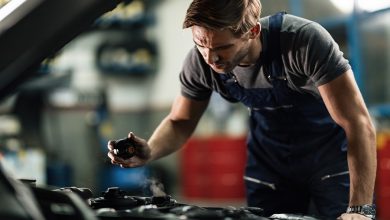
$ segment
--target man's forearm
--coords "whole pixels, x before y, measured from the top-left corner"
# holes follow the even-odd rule
[[[165,156],[176,151],[181,148],[182,145],[186,142],[193,132],[196,126],[196,123],[189,121],[176,121],[170,120],[169,116],[164,119],[156,129],[148,141],[148,143],[151,149],[151,160],[155,160]]]
[[[367,123],[350,130],[350,132],[346,131],[348,139],[348,161],[350,173],[350,205],[354,205],[371,204],[373,201],[374,190],[376,174],[377,163],[376,152],[376,143],[375,130],[370,123]]]

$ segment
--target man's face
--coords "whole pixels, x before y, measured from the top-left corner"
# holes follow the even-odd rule
[[[249,41],[245,34],[239,38],[233,35],[233,33],[229,30],[222,30],[220,31],[207,29],[199,26],[193,26],[192,29],[193,39],[199,51],[202,55],[207,64],[215,71],[218,73],[226,73],[231,71],[248,55],[249,49]]]

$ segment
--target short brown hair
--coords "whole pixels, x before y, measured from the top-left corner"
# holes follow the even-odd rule
[[[250,30],[259,21],[262,6],[260,0],[193,0],[188,9],[183,24],[183,28],[188,28],[194,26],[194,25],[204,27],[213,30],[217,30],[230,29],[233,34],[240,36]]]

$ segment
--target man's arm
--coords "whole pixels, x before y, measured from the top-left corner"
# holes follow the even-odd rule
[[[194,131],[203,113],[207,107],[209,100],[201,101],[195,101],[180,95],[174,101],[170,114],[162,120],[158,127],[157,127],[148,141],[145,140],[136,136],[131,131],[127,137],[131,139],[136,143],[136,151],[133,157],[125,159],[115,155],[114,150],[113,141],[109,141],[107,145],[108,149],[109,149],[108,156],[111,160],[111,163],[119,165],[126,168],[143,166],[147,163],[160,158],[176,151],[184,144]]]
[[[376,133],[363,99],[354,79],[353,72],[350,70],[329,83],[319,86],[319,90],[328,110],[335,121],[338,124],[345,130],[348,141],[348,160],[350,175],[350,206],[354,205],[373,204],[374,187],[375,183],[377,162],[376,157]]]
[[[150,161],[155,160],[162,157],[167,155],[179,149],[187,140],[191,135],[195,129],[202,115],[207,107],[209,100],[203,101],[196,101],[185,97],[180,94],[175,100],[172,106],[170,114],[166,117],[163,120],[156,129],[148,141],[148,144],[151,150]]]

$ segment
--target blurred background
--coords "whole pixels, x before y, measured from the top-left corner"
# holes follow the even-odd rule
[[[244,204],[244,193],[242,175],[245,162],[245,144],[247,111],[243,106],[226,102],[218,96],[214,96],[193,137],[184,149],[168,157],[155,162],[148,166],[134,169],[124,169],[111,165],[107,156],[107,140],[125,138],[130,130],[144,139],[149,138],[154,129],[169,111],[171,103],[180,90],[178,77],[184,57],[193,44],[190,30],[181,29],[183,19],[190,0],[135,0],[122,3],[114,10],[98,19],[92,27],[84,32],[58,52],[44,61],[39,70],[40,77],[23,85],[19,92],[2,99],[0,105],[0,154],[2,165],[17,178],[37,180],[37,184],[61,187],[66,186],[88,187],[97,195],[108,187],[117,186],[136,194],[145,195],[159,193],[166,193],[183,202],[209,203],[214,205],[229,204]],[[263,7],[262,16],[267,16],[279,11],[283,11],[319,22],[330,32],[352,65],[356,79],[374,120],[378,133],[378,152],[379,160],[378,171],[377,200],[380,207],[390,206],[390,199],[390,103],[390,0],[262,0]],[[390,215],[382,208],[381,216]],[[156,185],[158,190],[148,187]],[[3,0],[0,5],[8,2]]]

